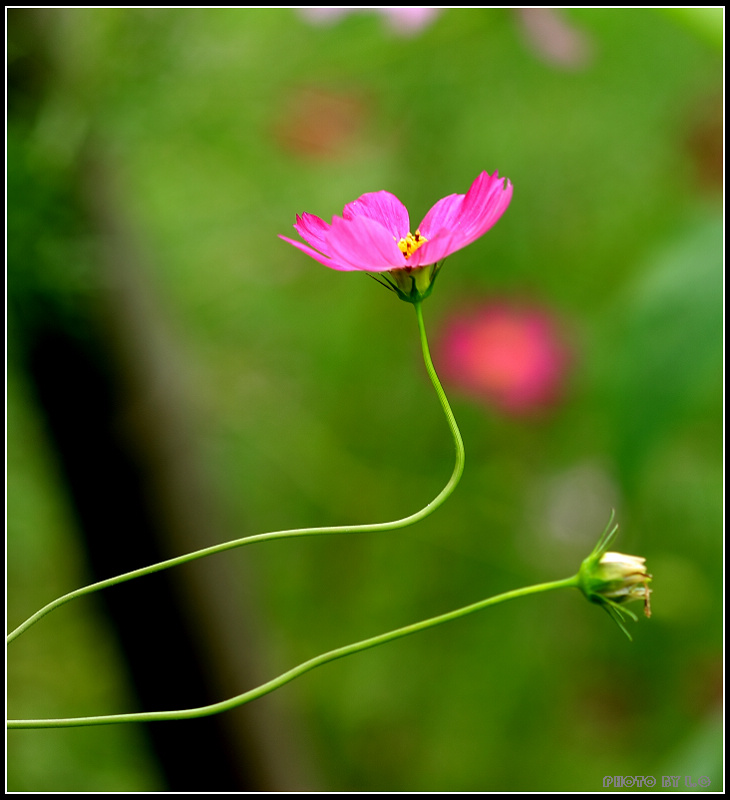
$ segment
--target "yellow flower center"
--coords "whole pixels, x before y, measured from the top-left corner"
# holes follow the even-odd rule
[[[398,246],[407,260],[420,246],[421,246],[428,240],[419,233],[417,229],[415,234],[409,232],[407,236],[398,242]]]

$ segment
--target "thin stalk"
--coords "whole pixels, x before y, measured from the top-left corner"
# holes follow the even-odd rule
[[[442,505],[455,489],[463,472],[465,455],[462,437],[432,362],[428,345],[420,302],[415,304],[424,363],[445,415],[453,437],[456,453],[454,468],[448,483],[434,499],[415,513],[394,521],[348,526],[331,526],[285,530],[254,535],[215,545],[97,582],[67,593],[47,604],[11,632],[6,639],[7,645],[53,610],[75,599],[112,586],[201,558],[259,542],[305,536],[389,531],[409,526],[425,518]]]
[[[189,719],[208,716],[227,711],[261,697],[277,689],[298,677],[324,664],[451,621],[499,603],[533,594],[564,588],[578,588],[578,575],[566,579],[534,585],[503,593],[441,615],[431,618],[321,654],[297,666],[260,686],[222,702],[191,709],[84,717],[41,720],[8,720],[7,727],[11,729],[74,727],[123,723]]]

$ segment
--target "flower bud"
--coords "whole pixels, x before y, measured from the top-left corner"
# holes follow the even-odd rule
[[[617,532],[618,526],[611,527],[613,516],[595,549],[583,562],[578,574],[579,586],[588,600],[604,607],[631,640],[630,635],[623,624],[624,615],[637,619],[634,613],[622,606],[633,600],[643,600],[645,615],[651,617],[650,600],[651,590],[648,585],[653,577],[646,570],[645,558],[614,552],[607,552],[607,547]]]
[[[644,599],[646,617],[650,616],[649,596],[651,591],[647,585],[653,577],[646,571],[645,558],[606,551],[595,566],[583,574],[581,587],[588,598],[593,602],[603,603],[607,599],[617,603],[622,603],[637,599]]]

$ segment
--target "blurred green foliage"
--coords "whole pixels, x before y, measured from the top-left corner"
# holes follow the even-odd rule
[[[634,644],[576,594],[523,600],[322,668],[280,691],[300,726],[322,791],[598,791],[604,775],[707,775],[721,789],[721,739],[717,721],[722,670],[722,289],[721,122],[722,65],[716,35],[697,36],[690,22],[651,10],[581,9],[557,12],[586,39],[588,56],[579,64],[550,63],[525,34],[523,17],[507,9],[446,10],[420,35],[398,36],[375,14],[359,13],[319,28],[287,9],[116,9],[33,11],[52,41],[52,73],[38,113],[9,107],[9,287],[12,305],[32,279],[73,302],[93,296],[94,268],[85,232],[67,211],[64,177],[89,134],[102,144],[116,175],[125,220],[146,249],[144,284],[184,368],[203,465],[236,536],[291,527],[382,521],[411,513],[435,495],[450,474],[452,453],[446,427],[421,367],[413,312],[363,276],[329,271],[278,239],[304,210],[328,218],[365,191],[389,189],[407,204],[414,225],[440,196],[465,190],[483,168],[510,177],[516,189],[506,216],[482,240],[450,258],[424,310],[433,341],[459,304],[504,297],[530,298],[562,321],[575,358],[562,404],[536,419],[510,419],[459,395],[452,398],[468,451],[465,477],[455,497],[424,524],[398,533],[271,543],[245,551],[269,651],[261,656],[272,676],[317,653],[527,583],[564,577],[578,569],[616,505],[623,551],[646,556],[654,579],[654,618],[633,628]],[[8,373],[8,563],[11,624],[84,579],[83,556],[24,377],[14,363],[11,337]],[[88,604],[79,602],[24,636],[9,654],[13,716],[93,713],[107,704],[124,711],[128,691],[123,666]],[[160,784],[142,738],[130,727],[88,731],[22,731],[9,736],[9,788],[21,791],[154,791]],[[10,17],[9,64],[26,57],[26,16]]]

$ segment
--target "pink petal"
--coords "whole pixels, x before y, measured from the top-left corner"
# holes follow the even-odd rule
[[[332,259],[317,252],[303,243],[296,241],[279,234],[279,238],[291,244],[324,265],[333,269],[343,271],[352,271],[358,268],[342,262],[336,259]]]
[[[465,195],[461,194],[453,194],[439,200],[428,212],[419,226],[418,229],[425,238],[430,240],[436,233],[442,229],[455,229],[458,225],[461,215],[462,207]]]
[[[379,192],[366,193],[356,200],[346,205],[343,211],[343,218],[348,221],[359,217],[373,220],[378,223],[399,241],[409,233],[409,218],[408,211],[399,199],[387,191],[377,191]]]
[[[305,213],[300,216],[297,214],[296,222],[293,226],[302,238],[306,241],[313,247],[327,254],[326,237],[331,225],[314,215]]]
[[[462,209],[462,218],[460,224],[466,239],[466,243],[470,243],[483,234],[497,222],[509,205],[512,195],[512,184],[505,178],[500,179],[496,171],[492,177],[487,172],[483,172],[476,178],[465,197]]]
[[[497,171],[492,177],[486,172],[482,172],[475,180],[466,195],[454,194],[439,200],[429,211],[418,229],[428,241],[409,259],[413,265],[433,263],[466,246],[482,235],[496,223],[509,204],[512,194],[512,185],[505,179],[499,179]]]
[[[327,243],[333,259],[352,268],[377,272],[408,266],[406,260],[391,234],[379,223],[362,215],[351,219],[344,219],[334,216]]]

